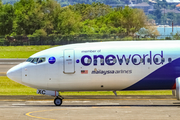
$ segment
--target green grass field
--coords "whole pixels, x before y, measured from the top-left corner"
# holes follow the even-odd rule
[[[27,58],[33,54],[42,50],[47,49],[55,46],[45,45],[47,46],[0,46],[0,58]]]
[[[37,95],[36,93],[36,89],[35,89],[22,85],[11,80],[5,76],[0,76],[0,95]],[[172,94],[171,91],[118,91],[117,94],[120,95],[170,95]],[[62,92],[59,94],[64,95],[114,95],[112,91],[106,91],[104,92],[99,91],[95,92]]]
[[[34,95],[36,94],[36,90],[32,88],[22,85],[11,80],[7,77],[5,76],[0,76],[0,95]]]
[[[50,48],[55,46],[1,46],[0,49],[0,58],[27,58],[33,54],[42,50]],[[15,82],[4,76],[0,76],[0,95],[37,95],[36,93],[36,89],[31,88],[20,84]],[[120,95],[170,95],[173,93],[170,91],[118,91],[117,94]],[[114,95],[112,91],[108,91],[102,92],[99,91],[95,92],[65,92],[59,93],[62,95]]]

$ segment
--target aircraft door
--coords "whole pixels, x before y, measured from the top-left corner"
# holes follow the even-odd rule
[[[75,72],[75,63],[74,58],[75,60],[74,50],[70,49],[71,50],[64,50],[64,62],[63,60],[64,64],[64,67],[63,72],[66,74],[74,74]]]

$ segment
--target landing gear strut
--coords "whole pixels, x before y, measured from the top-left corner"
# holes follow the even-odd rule
[[[62,99],[65,99],[61,96],[57,96],[54,100],[54,104],[57,106],[61,106],[62,102]]]
[[[54,103],[56,106],[60,106],[62,103],[62,99],[64,99],[61,95],[60,96],[58,91],[45,90],[41,89],[37,89],[37,94],[47,95],[51,96],[55,96],[57,98],[54,99]]]

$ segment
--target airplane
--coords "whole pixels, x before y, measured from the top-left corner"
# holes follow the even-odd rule
[[[177,99],[180,100],[180,41],[176,40],[171,40],[169,41],[121,41],[103,42],[81,43],[72,44],[60,46],[44,50],[37,53],[31,56],[24,62],[19,64],[8,70],[7,75],[8,78],[21,84],[37,89],[37,94],[49,95],[55,97],[54,102],[55,106],[60,106],[62,103],[64,98],[58,92],[71,91],[113,91],[117,97],[116,91],[159,90],[172,90],[174,95],[176,95]]]

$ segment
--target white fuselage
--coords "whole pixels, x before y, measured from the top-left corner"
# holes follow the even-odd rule
[[[61,91],[101,91],[124,90],[143,90],[174,89],[175,80],[180,74],[180,59],[180,41],[126,41],[122,42],[107,42],[87,43],[67,45],[56,47],[39,52],[31,56],[32,59],[37,58],[46,58],[42,63],[37,63],[30,61],[22,63],[9,70],[7,74],[9,78],[15,81],[20,83],[34,88],[41,89]]]

